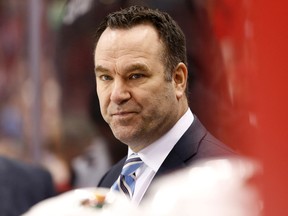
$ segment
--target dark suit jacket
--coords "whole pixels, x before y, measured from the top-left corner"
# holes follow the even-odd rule
[[[10,159],[0,156],[0,216],[18,216],[25,212],[32,206],[38,202],[42,200],[50,197],[56,194],[55,192],[51,176],[48,172],[39,167],[34,166],[22,163],[22,162]]]
[[[222,143],[210,134],[201,123],[195,115],[194,120],[192,124],[176,144],[169,154],[160,167],[153,180],[158,177],[162,175],[173,171],[179,169],[184,168],[199,160],[210,159],[218,157],[219,158],[236,156],[232,149]],[[103,177],[99,183],[97,187],[105,187],[110,188],[116,180],[121,172],[123,166],[126,159],[125,157],[111,168]]]

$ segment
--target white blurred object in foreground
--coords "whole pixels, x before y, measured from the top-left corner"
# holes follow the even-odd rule
[[[123,196],[117,193],[109,192],[109,189],[95,188],[77,189],[47,200],[43,201],[36,205],[28,212],[22,216],[117,216],[191,216],[260,216],[262,204],[257,190],[255,186],[249,184],[249,180],[257,175],[258,167],[254,162],[244,159],[214,159],[216,160],[203,161],[194,165],[164,176],[156,181],[151,187],[150,192],[146,197],[142,204],[137,208]]]
[[[256,175],[259,170],[257,165],[252,161],[244,159],[216,159],[214,160],[204,161],[188,168],[172,173],[160,179],[153,186],[142,208],[145,216],[173,216],[177,215],[182,216],[187,216],[191,215],[196,216],[260,216],[262,204],[256,187],[248,184],[248,181]]]
[[[70,191],[49,199],[43,201],[39,203],[34,206],[26,213],[22,216],[83,216],[101,216],[122,215],[122,211],[124,216],[127,210],[131,212],[134,208],[130,202],[123,196],[117,193],[110,192],[109,189],[101,188],[84,188]]]

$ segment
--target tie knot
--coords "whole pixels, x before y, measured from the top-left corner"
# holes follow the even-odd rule
[[[125,162],[125,163],[122,170],[121,174],[125,176],[133,174],[143,163],[143,162],[140,157],[136,154],[132,154]]]

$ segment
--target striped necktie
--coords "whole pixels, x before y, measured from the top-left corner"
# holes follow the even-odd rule
[[[133,195],[135,186],[135,177],[136,179],[135,173],[138,168],[143,164],[143,162],[140,157],[136,154],[132,154],[125,162],[120,175],[115,183],[113,184],[112,189],[118,191],[119,191],[124,194],[129,198],[131,199]]]

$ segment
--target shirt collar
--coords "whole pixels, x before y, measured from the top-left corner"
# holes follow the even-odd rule
[[[165,159],[178,141],[190,126],[192,123],[194,119],[194,117],[189,107],[186,112],[176,123],[169,131],[157,140],[145,148],[141,150],[138,154],[144,163],[154,171],[157,172],[159,168]],[[129,147],[128,154],[129,157],[133,152]]]

